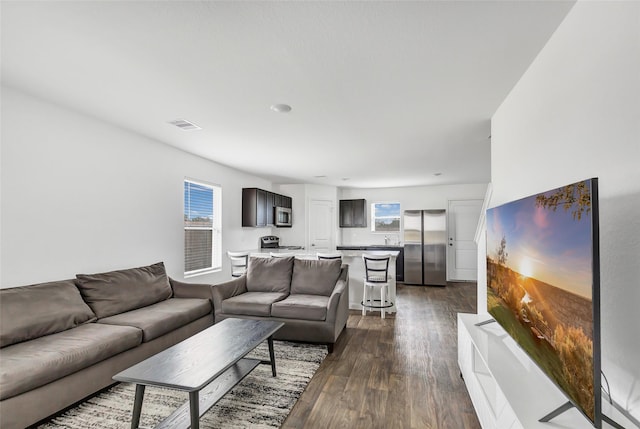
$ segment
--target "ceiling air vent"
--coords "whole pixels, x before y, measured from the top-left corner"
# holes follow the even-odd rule
[[[185,131],[198,130],[203,129],[195,124],[183,119],[178,119],[176,120],[170,121],[169,123]]]

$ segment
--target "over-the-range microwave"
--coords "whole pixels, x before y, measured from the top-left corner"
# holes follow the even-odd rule
[[[291,208],[281,207],[274,207],[274,214],[275,226],[280,227],[292,227],[292,212]]]

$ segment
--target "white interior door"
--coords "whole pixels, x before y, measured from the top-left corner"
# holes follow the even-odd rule
[[[309,249],[310,253],[323,252],[334,250],[334,233],[333,220],[334,206],[332,201],[328,200],[319,200],[311,199],[309,206]]]
[[[477,246],[474,240],[477,226],[483,204],[483,200],[449,200],[448,219],[448,261],[447,265],[448,269],[448,279],[452,281],[458,280],[463,281],[477,281]]]

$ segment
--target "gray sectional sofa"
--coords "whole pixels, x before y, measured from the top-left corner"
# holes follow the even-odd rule
[[[344,328],[348,317],[348,265],[343,265],[340,260],[306,260],[291,258],[272,258],[250,257],[246,274],[231,281],[212,287],[215,322],[231,317],[277,320],[286,323],[274,336],[275,339],[311,342],[327,344],[330,354],[333,350],[333,345]]]
[[[65,408],[93,393],[114,383],[111,376],[138,362],[197,333],[213,324],[210,286],[182,283],[168,278],[163,263],[150,266],[90,275],[79,275],[73,280],[66,280],[0,290],[0,426],[4,429],[24,428]]]

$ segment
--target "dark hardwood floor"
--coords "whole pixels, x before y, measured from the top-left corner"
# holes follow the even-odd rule
[[[370,312],[365,318],[358,311],[351,311],[345,330],[335,345],[334,352],[325,359],[282,427],[287,429],[314,428],[387,428],[476,429],[480,427],[458,368],[456,312],[476,312],[476,283],[449,283],[447,287],[408,286],[399,284],[397,288],[397,313],[382,320],[378,312]]]

